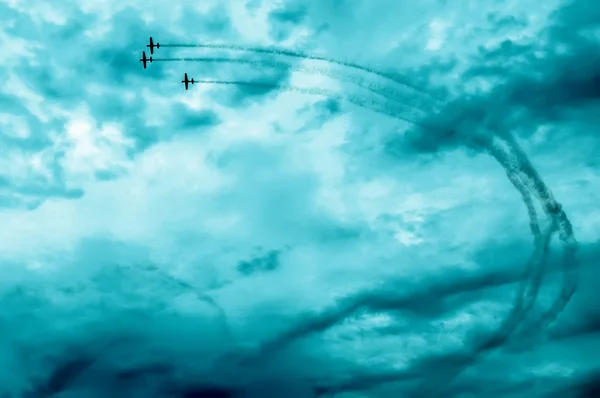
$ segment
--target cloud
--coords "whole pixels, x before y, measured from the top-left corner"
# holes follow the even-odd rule
[[[593,304],[600,214],[597,209],[598,36],[600,21],[591,0],[555,1],[541,8],[538,2],[460,4],[438,1],[413,2],[352,0],[323,2],[181,2],[176,4],[129,1],[38,3],[16,0],[0,5],[4,20],[0,25],[0,207],[1,309],[0,394],[73,394],[83,397],[126,395],[316,397],[328,392],[391,396],[425,394],[434,385],[430,396],[547,394],[589,388],[586,376],[595,374],[600,363],[588,354],[597,348],[598,313]],[[325,61],[166,45],[220,43],[254,46],[274,45],[386,70],[406,80],[411,86]],[[138,61],[149,36],[161,44],[154,57],[246,57],[274,63],[263,68],[241,63],[153,62],[144,70]],[[184,73],[194,78],[269,82],[269,87],[224,87],[197,83],[184,90],[180,82]],[[317,96],[280,89],[279,84],[321,89]],[[577,291],[571,288],[576,263],[579,276]],[[550,219],[558,228],[546,233]]]

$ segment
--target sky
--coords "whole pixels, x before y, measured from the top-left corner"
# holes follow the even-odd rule
[[[21,0],[0,0],[0,329],[0,397],[288,397],[292,398],[433,397],[588,397],[600,395],[600,311],[597,302],[600,214],[600,9],[594,0],[420,0],[332,0],[314,1],[218,0],[165,2],[128,0],[38,2]],[[286,49],[363,66],[363,70],[330,62],[281,55],[178,46],[208,44]],[[150,36],[161,45],[145,70],[139,61]],[[163,61],[159,58],[193,58],[228,57],[232,62]],[[202,84],[201,80],[244,82],[250,85]],[[181,81],[185,72],[196,81],[186,92]]]

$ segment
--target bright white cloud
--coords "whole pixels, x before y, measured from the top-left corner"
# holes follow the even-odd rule
[[[184,72],[196,78],[253,79],[238,65],[186,62],[154,62],[145,70],[136,62],[150,34],[160,43],[183,41],[302,47],[337,58],[405,72],[409,81],[447,87],[467,116],[457,135],[497,115],[523,146],[533,165],[566,209],[582,245],[582,267],[589,271],[600,226],[597,188],[600,176],[594,150],[598,138],[573,125],[595,119],[565,100],[580,88],[573,80],[567,95],[551,82],[558,78],[531,59],[500,46],[508,39],[525,46],[544,31],[535,51],[545,51],[546,63],[581,50],[565,38],[563,54],[548,52],[560,2],[438,2],[358,1],[311,3],[266,1],[153,3],[138,1],[85,2],[46,4],[13,0],[0,6],[10,17],[1,27],[0,147],[0,260],[3,266],[1,319],[10,323],[0,354],[0,385],[20,395],[30,380],[47,378],[63,351],[78,355],[71,342],[91,349],[99,361],[91,373],[114,379],[114,348],[94,348],[110,334],[135,336],[116,355],[147,367],[149,358],[176,368],[177,377],[166,371],[148,378],[157,383],[184,384],[205,375],[216,381],[229,365],[240,375],[232,359],[211,362],[231,352],[248,360],[258,380],[288,375],[305,390],[350,381],[349,388],[388,388],[392,397],[407,391],[403,383],[378,387],[378,378],[394,372],[431,371],[427,361],[473,346],[482,332],[501,325],[513,303],[517,277],[526,265],[532,242],[525,205],[500,164],[482,150],[458,146],[445,137],[408,129],[407,123],[332,98],[273,90],[262,96],[257,89],[196,84],[186,91],[179,84]],[[529,349],[539,357],[517,367],[518,359],[501,349],[474,365],[452,385],[489,393],[483,387],[513,388],[512,381],[527,377],[564,378],[599,365],[593,357],[586,365],[575,357],[589,351],[591,343],[574,344],[559,333],[576,335],[581,313],[588,313],[584,285],[562,315],[566,321]],[[285,58],[281,60],[345,73],[345,82],[316,74],[267,70],[259,80],[319,89],[375,101],[390,112],[420,96],[417,91],[370,74],[321,62]],[[464,92],[493,93],[504,80],[522,78],[537,100],[517,98],[514,108]],[[534,318],[552,303],[556,260],[549,263],[542,294],[530,313]],[[577,108],[577,118],[560,116],[544,121],[543,101],[564,100],[557,108]],[[153,56],[203,56],[214,53],[196,48],[182,50],[163,46]],[[424,123],[440,121],[448,107],[420,104]],[[392,99],[358,87],[356,77],[393,91]],[[119,386],[132,396],[150,396],[153,385]],[[276,359],[277,375],[251,361],[252,355]],[[490,360],[505,379],[480,383]],[[556,367],[556,352],[572,347],[565,368]],[[535,85],[534,75],[548,79],[542,89]],[[513,345],[529,339],[517,334]]]

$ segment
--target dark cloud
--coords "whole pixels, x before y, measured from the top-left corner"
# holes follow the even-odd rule
[[[497,13],[491,13],[487,15],[487,20],[494,25],[497,33],[505,29],[514,28],[523,28],[528,26],[528,23],[525,18],[517,17],[513,15],[500,15]]]
[[[237,268],[239,272],[245,275],[250,275],[259,272],[267,272],[275,270],[279,267],[280,263],[279,258],[282,252],[275,250],[269,251],[266,255],[258,257],[248,261],[242,261],[238,263]]]
[[[220,117],[213,110],[191,110],[181,105],[173,105],[172,110],[173,114],[177,114],[177,120],[174,126],[175,131],[184,131],[192,129],[197,132],[199,128],[207,128],[216,126],[221,123]]]
[[[46,382],[32,392],[31,396],[52,396],[65,391],[70,388],[85,371],[94,361],[94,358],[85,357],[69,359],[55,368]]]
[[[307,8],[305,4],[291,4],[293,5],[286,4],[285,6],[281,6],[271,11],[269,15],[270,36],[277,42],[288,39],[293,30],[301,25],[306,18]]]
[[[415,129],[409,133],[408,140],[392,136],[385,147],[400,156],[413,151],[428,153],[461,144],[473,145],[472,137],[453,134],[459,130],[473,132],[485,125],[529,136],[540,123],[572,123],[574,119],[597,120],[600,95],[600,43],[581,32],[585,27],[600,24],[594,12],[584,12],[591,7],[586,1],[574,1],[556,11],[549,26],[544,29],[545,35],[549,40],[545,42],[536,40],[520,43],[506,40],[489,49],[480,48],[467,70],[461,74],[461,80],[464,84],[480,78],[487,78],[499,83],[489,92],[463,97],[453,101],[438,114],[429,118],[426,123],[436,129]],[[565,45],[568,50],[563,53],[556,50],[559,45]],[[434,68],[420,75],[427,80]],[[490,17],[491,21],[498,24],[497,17]],[[535,54],[545,53],[543,57]],[[405,150],[400,148],[409,145]]]
[[[560,397],[567,398],[592,398],[600,396],[600,371],[597,370],[583,375],[576,375],[568,380],[567,387],[556,388],[555,391],[551,392],[546,395],[547,398],[556,398]]]
[[[215,96],[215,101],[226,106],[235,108],[239,107],[241,108],[256,103],[260,103],[274,94],[281,92],[281,89],[276,86],[280,85],[284,85],[288,84],[291,73],[289,70],[272,69],[272,70],[251,71],[247,73],[237,72],[232,80],[235,80],[252,83],[243,85],[222,88],[216,87],[215,90],[222,91]],[[237,76],[241,77],[236,79]]]
[[[180,357],[176,363],[148,364],[140,367],[123,363],[115,370],[112,358],[121,358],[126,351],[133,362],[145,361],[142,353],[155,348],[153,334],[144,328],[132,332],[133,336],[145,330],[139,337],[116,341],[101,342],[93,334],[86,337],[91,342],[84,345],[85,339],[79,344],[87,350],[74,349],[66,350],[62,357],[54,360],[55,365],[36,391],[76,391],[87,383],[122,391],[141,392],[141,379],[154,381],[146,385],[146,392],[161,391],[182,396],[203,396],[186,394],[230,394],[235,397],[269,397],[289,390],[290,397],[314,397],[337,391],[374,391],[392,383],[392,391],[414,392],[414,381],[429,373],[452,369],[471,362],[472,358],[459,353],[444,353],[417,361],[405,371],[394,371],[376,368],[356,370],[350,375],[336,382],[325,375],[311,382],[302,381],[301,370],[292,365],[298,352],[280,350],[294,341],[310,338],[311,334],[322,333],[349,318],[360,308],[366,308],[374,313],[385,311],[394,312],[420,308],[423,302],[449,299],[463,294],[506,285],[500,296],[512,292],[512,284],[520,278],[519,264],[509,264],[510,260],[505,257],[506,247],[498,247],[496,253],[486,253],[480,260],[495,258],[505,259],[506,263],[495,264],[493,269],[476,276],[466,271],[459,275],[455,270],[438,276],[438,283],[425,279],[420,285],[410,281],[392,281],[388,288],[350,298],[337,308],[312,318],[299,319],[296,328],[283,333],[275,340],[266,343],[261,350],[250,356],[242,351],[238,352],[241,362],[230,360],[214,362],[193,378],[180,377],[185,360]],[[536,386],[529,382],[511,382],[506,379],[482,381],[481,377],[464,376],[448,389],[447,396],[458,396],[465,393],[488,394],[511,394],[531,388],[533,394]],[[121,288],[109,283],[114,280],[104,265],[98,264],[94,268],[103,272],[95,278],[96,283],[105,283],[105,292],[114,294],[115,290],[132,291],[132,282],[148,284],[151,280],[135,272],[147,272],[139,269],[130,275],[112,266],[122,281]],[[128,248],[119,244],[102,245],[98,241],[89,243],[86,254],[91,260],[97,250],[121,252],[128,256],[137,256]],[[584,249],[583,263],[593,267],[598,248],[592,250]],[[203,379],[217,381],[223,379],[230,381],[218,387],[202,383]],[[412,291],[403,297],[392,293],[403,289],[400,285],[412,286]],[[228,372],[246,375],[247,381],[228,379]],[[275,351],[280,351],[274,365],[268,365]],[[553,274],[561,264],[554,262],[550,265]],[[191,355],[189,360],[205,362],[202,358]],[[443,312],[455,312],[454,307],[447,307]],[[571,329],[570,336],[583,332]],[[396,334],[399,330],[389,330],[388,333]],[[134,352],[142,356],[134,360]],[[556,334],[553,339],[565,339]],[[300,349],[310,349],[310,343]],[[422,313],[429,319],[432,314]],[[194,378],[197,383],[188,383]],[[177,344],[175,340],[168,345]]]
[[[333,117],[341,115],[343,111],[343,104],[339,100],[329,98],[320,100],[309,106],[304,107],[298,111],[298,115],[302,116],[307,115],[311,115],[309,120],[299,132],[312,130],[321,126]]]
[[[575,340],[597,338],[600,317],[594,304],[598,246],[581,245],[578,256],[583,282],[554,327],[544,330],[540,320],[557,294],[543,290],[528,310],[514,305],[517,285],[522,281],[532,245],[498,233],[475,249],[445,242],[440,250],[451,259],[424,255],[414,260],[411,253],[430,250],[426,244],[418,249],[378,243],[376,229],[357,214],[364,210],[352,207],[343,223],[313,204],[321,186],[313,173],[287,165],[288,151],[276,142],[241,142],[211,156],[211,165],[238,182],[215,194],[215,216],[232,212],[252,241],[215,246],[228,254],[222,263],[205,253],[214,243],[208,231],[199,240],[189,239],[194,250],[160,252],[172,235],[148,238],[151,244],[137,248],[109,237],[77,241],[76,248],[60,255],[61,274],[24,271],[29,288],[2,293],[3,313],[8,337],[26,335],[28,360],[48,366],[22,374],[34,386],[32,396],[68,393],[80,396],[156,396],[167,393],[176,397],[313,397],[335,392],[358,392],[376,396],[509,396],[526,393],[534,397],[551,388],[539,387],[546,381],[566,396],[597,396],[596,374],[561,379],[523,374],[517,364],[530,359],[524,366],[566,361],[564,348],[577,349]],[[99,16],[72,10],[73,24],[59,25],[23,17],[7,30],[45,43],[38,56],[48,61],[46,69],[24,59],[15,73],[45,100],[68,108],[84,103],[98,123],[117,122],[136,143],[127,153],[132,159],[152,145],[220,125],[220,117],[208,107],[193,111],[180,104],[158,105],[165,114],[162,126],[146,126],[150,92],[160,98],[183,92],[177,76],[183,70],[197,76],[289,84],[290,70],[229,68],[207,64],[155,63],[144,71],[137,60],[148,35],[164,43],[195,43],[218,37],[242,41],[224,6],[218,5],[205,14],[183,5],[176,34],[157,21],[145,22],[137,9],[124,8],[106,23],[106,34],[87,41],[86,28],[98,24]],[[491,133],[504,130],[527,136],[540,124],[550,122],[569,126],[575,116],[587,120],[596,119],[600,94],[598,44],[587,31],[600,23],[591,1],[573,1],[556,12],[542,33],[549,43],[504,40],[494,47],[473,50],[469,69],[456,75],[457,86],[483,78],[495,81],[489,91],[482,90],[427,109],[429,128],[413,128],[402,135],[392,127],[383,138],[361,141],[355,146],[370,145],[395,157],[441,156],[443,151],[465,145],[479,155]],[[288,38],[295,28],[310,24],[315,31],[337,38],[341,53],[349,47],[374,49],[382,39],[368,23],[389,28],[410,17],[392,12],[393,1],[362,8],[358,1],[309,4],[292,2],[269,13],[270,33],[277,41]],[[300,299],[311,305],[284,309],[263,324],[250,311],[218,305],[211,295],[228,294],[195,286],[230,286],[290,271],[293,266],[337,267],[339,274],[326,276],[344,285],[354,271],[343,253],[350,250],[365,268],[361,283],[373,288],[328,288],[309,275]],[[16,207],[27,196],[30,209],[40,205],[42,197],[82,198],[83,190],[32,178],[27,184],[16,182],[9,173],[0,175],[1,203]],[[19,100],[18,93],[4,93],[0,99],[5,111],[22,116],[34,133],[24,140],[2,137],[5,147],[29,146],[37,151],[53,144],[45,132],[64,127],[62,117],[44,124]],[[210,90],[217,103],[233,108],[262,103],[280,90],[274,86],[247,86]],[[407,78],[439,95],[451,91],[436,87],[434,76],[459,71],[460,59],[439,57],[426,66],[405,70]],[[296,131],[307,133],[342,113],[339,101],[328,98],[298,112],[312,119]],[[564,263],[553,245],[548,256],[541,256],[545,288],[560,286]],[[513,309],[528,322],[518,322],[517,333],[497,327],[503,319],[475,319],[477,304],[500,317]],[[259,276],[210,285],[202,272],[214,262],[232,272]],[[522,16],[488,15],[487,21],[497,33],[527,26]],[[452,343],[427,353],[433,334],[443,339],[451,321],[460,315],[471,317],[466,328],[447,332]],[[289,265],[286,250],[320,251],[327,245],[330,251],[315,259]],[[366,332],[345,332],[367,315],[386,316],[387,325],[370,325]],[[347,176],[331,178],[339,185],[346,178],[363,182],[365,174],[356,173],[355,157],[344,164]],[[461,209],[468,215],[456,220],[447,210],[438,213],[459,232],[465,217],[480,217],[473,209]],[[257,285],[237,301],[250,303],[254,294],[283,288],[271,279],[272,285]],[[96,342],[111,334],[134,336],[130,341],[109,348]],[[419,270],[402,278],[378,272],[383,265],[394,271],[399,264]],[[118,170],[99,168],[92,173],[97,180],[119,179]],[[546,212],[563,216],[563,239],[570,225],[555,203],[543,202]],[[58,160],[66,155],[57,150],[51,172],[58,181],[66,178]],[[419,42],[389,51],[389,63],[406,55],[407,48],[423,46]],[[516,160],[526,178],[538,173],[523,155]],[[444,222],[430,217],[426,226],[432,240]],[[361,345],[385,346],[363,355],[379,362],[361,361]],[[172,275],[190,263],[197,278]],[[430,272],[432,262],[467,262]],[[571,361],[594,369],[596,358],[589,356]],[[359,192],[353,186],[340,191],[347,203]],[[543,198],[544,184],[539,176],[529,182]],[[88,349],[63,349],[73,337]],[[169,274],[154,263],[162,256],[174,272]],[[98,83],[103,93],[87,92],[85,83]],[[142,221],[154,212],[139,204]],[[237,225],[223,234],[223,241],[238,233]],[[204,198],[194,197],[190,208],[197,209]],[[364,135],[381,133],[373,123]],[[170,219],[155,229],[166,229],[176,223]],[[119,227],[137,235],[133,224]],[[15,357],[25,343],[14,343]],[[512,170],[497,156],[510,178]],[[422,338],[415,350],[409,340]],[[172,48],[161,48],[159,54],[171,54]],[[565,45],[567,52],[556,51],[557,44]],[[255,252],[237,247],[263,247]],[[480,230],[470,231],[474,242]],[[53,328],[34,327],[34,321]],[[246,6],[258,10],[256,1]],[[490,214],[497,210],[490,201]],[[514,183],[517,189],[528,181]]]
[[[199,386],[195,387],[191,387],[180,392],[179,397],[184,398],[233,398],[240,395],[233,391],[228,389],[224,387]]]
[[[59,182],[52,184],[43,179],[32,179],[26,183],[19,183],[13,182],[6,178],[0,176],[2,183],[0,187],[0,196],[2,199],[0,202],[0,207],[14,208],[15,207],[23,207],[32,210],[43,204],[45,198],[51,197],[65,199],[79,199],[84,196],[84,191],[79,188],[70,188]]]

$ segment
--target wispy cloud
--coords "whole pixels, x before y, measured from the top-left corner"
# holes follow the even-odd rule
[[[176,4],[129,1],[35,3],[13,0],[0,4],[0,241],[3,342],[0,349],[0,395],[72,393],[82,397],[124,395],[267,396],[306,397],[361,391],[368,396],[400,396],[408,394],[535,396],[595,388],[587,381],[600,365],[590,353],[597,348],[598,312],[593,304],[600,214],[597,210],[599,73],[598,17],[591,0],[496,2],[471,3],[386,1],[270,2],[183,1]],[[177,47],[185,43],[286,49],[296,54],[238,51],[231,48]],[[162,44],[145,70],[138,61],[150,35]],[[180,82],[186,72],[198,82],[185,91]],[[213,80],[251,84],[199,84]]]

